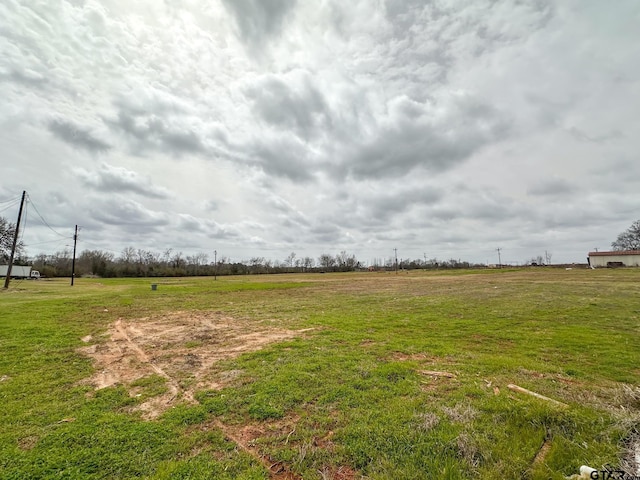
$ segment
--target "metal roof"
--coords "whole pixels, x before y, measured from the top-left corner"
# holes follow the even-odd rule
[[[623,251],[607,251],[589,252],[588,256],[609,256],[632,255],[640,255],[640,250],[627,250]]]

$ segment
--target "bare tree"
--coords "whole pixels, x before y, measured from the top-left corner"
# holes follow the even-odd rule
[[[360,265],[354,254],[349,255],[346,251],[341,251],[336,257],[336,262],[340,270],[347,271],[353,271]]]
[[[618,235],[617,239],[612,243],[612,247],[616,250],[640,250],[640,220],[636,220],[627,230]]]
[[[171,260],[171,263],[173,268],[178,269],[185,267],[186,262],[183,258],[183,253],[181,252],[176,252],[173,256]]]
[[[12,247],[15,234],[15,224],[10,223],[9,221],[2,217],[0,217],[0,260],[4,262],[8,261]],[[16,246],[16,255],[19,256],[22,254],[24,246],[20,240]]]
[[[285,259],[285,264],[291,268],[293,268],[295,259],[296,258],[296,254],[295,252],[291,252]]]
[[[193,270],[189,272],[194,275],[198,275],[200,270],[201,266],[206,264],[208,260],[208,255],[201,252],[196,254],[186,257],[186,261],[189,266]]]
[[[318,259],[319,266],[323,268],[330,269],[334,267],[336,263],[336,262],[335,258],[331,255],[327,254],[321,254]]]
[[[50,262],[55,269],[57,275],[62,276],[69,276],[71,273],[71,268],[72,258],[70,250],[65,249],[65,250],[56,252],[55,254],[50,257]]]
[[[252,257],[249,261],[249,265],[252,273],[259,273],[261,272],[266,268],[264,267],[265,261],[264,257]]]
[[[133,263],[136,255],[136,250],[132,247],[127,247],[123,249],[119,260],[126,264],[130,264]]]
[[[303,258],[302,263],[303,268],[308,271],[309,269],[313,268],[314,264],[314,262],[313,258],[307,256]]]
[[[77,270],[79,274],[89,273],[103,277],[107,275],[107,269],[113,260],[114,256],[112,253],[98,250],[84,250],[79,256],[77,262]]]

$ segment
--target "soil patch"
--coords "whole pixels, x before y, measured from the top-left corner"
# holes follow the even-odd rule
[[[125,385],[134,395],[136,391],[131,385],[135,381],[155,374],[165,379],[166,391],[149,399],[138,407],[143,413],[144,418],[153,419],[178,402],[183,401],[194,403],[194,391],[205,389],[220,389],[236,377],[215,371],[214,365],[220,361],[236,357],[247,352],[257,351],[267,345],[299,336],[308,330],[291,330],[278,328],[269,323],[234,318],[215,312],[175,312],[156,317],[131,320],[118,319],[108,330],[106,341],[82,347],[79,351],[93,359],[97,370],[95,374],[84,382],[98,389],[116,385]]]

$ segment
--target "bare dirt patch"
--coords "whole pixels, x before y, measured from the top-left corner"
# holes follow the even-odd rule
[[[350,467],[346,466],[341,466],[339,467],[326,468],[319,472],[323,480],[353,480],[359,477],[358,473]]]
[[[28,436],[26,437],[20,438],[18,441],[18,446],[21,450],[28,451],[34,448],[38,442],[39,441],[39,437],[35,436]]]
[[[545,460],[551,449],[552,443],[551,445],[551,440],[548,434],[547,435],[540,448],[534,458],[532,464],[532,468],[544,463]]]
[[[167,388],[165,393],[155,396],[139,406],[145,418],[152,419],[179,401],[195,402],[193,395],[195,391],[205,389],[220,389],[238,376],[215,371],[214,365],[222,360],[234,358],[244,353],[258,350],[267,345],[300,336],[307,330],[291,330],[278,328],[269,323],[233,318],[214,312],[174,312],[156,317],[131,320],[118,319],[108,330],[106,341],[82,347],[79,351],[93,359],[97,370],[95,374],[84,382],[98,389],[116,385],[124,385],[135,395],[136,390],[130,386],[135,381],[155,374],[165,379]]]
[[[438,360],[438,357],[422,352],[418,353],[409,354],[401,352],[393,352],[390,357],[395,361],[407,361],[430,362],[434,362]]]

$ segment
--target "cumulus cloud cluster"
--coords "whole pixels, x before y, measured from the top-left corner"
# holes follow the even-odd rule
[[[119,252],[126,247],[203,251],[218,250],[238,259],[259,255],[282,258],[293,250],[308,255],[347,250],[366,260],[388,256],[395,247],[406,257],[462,258],[490,263],[499,245],[511,261],[523,261],[545,250],[557,252],[554,261],[579,261],[595,246],[605,248],[637,215],[640,169],[636,156],[640,124],[634,106],[640,103],[638,54],[640,6],[632,0],[606,5],[595,2],[508,1],[422,2],[413,0],[300,2],[295,0],[195,0],[188,2],[62,0],[54,4],[9,0],[0,5],[5,26],[0,33],[0,83],[4,93],[0,113],[2,200],[26,188],[44,215],[61,230],[81,223],[87,246]],[[47,242],[48,231],[34,223],[26,243]]]

